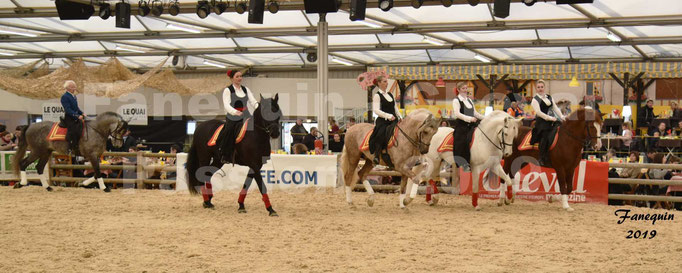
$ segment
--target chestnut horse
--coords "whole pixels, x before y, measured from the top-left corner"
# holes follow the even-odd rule
[[[568,211],[573,211],[568,202],[568,195],[573,191],[573,180],[574,172],[582,157],[582,152],[585,145],[593,145],[598,150],[601,146],[600,133],[603,122],[602,118],[595,110],[589,109],[581,109],[572,113],[567,117],[565,122],[559,126],[559,130],[557,144],[549,153],[553,168],[556,172],[561,194],[561,199],[563,208]],[[504,159],[504,172],[514,177],[519,170],[528,163],[532,162],[537,165],[537,160],[539,157],[539,152],[535,149],[524,150],[520,151],[518,149],[525,136],[532,129],[529,127],[520,127],[518,136],[514,139],[513,151],[512,155]],[[553,201],[551,197],[549,202]]]

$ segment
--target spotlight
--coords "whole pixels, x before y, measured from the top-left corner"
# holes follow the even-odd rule
[[[235,5],[235,10],[238,14],[242,14],[246,12],[248,8],[247,7],[246,3],[242,2]]]
[[[611,32],[608,32],[607,37],[610,40],[614,42],[620,43],[621,41],[622,43],[622,39],[618,36],[615,34]]]
[[[380,0],[378,4],[378,7],[383,11],[389,11],[393,6],[393,0]]]
[[[106,3],[101,3],[99,9],[99,17],[104,20],[108,19],[111,15],[111,11],[110,4]]]
[[[479,4],[480,0],[468,0],[468,2],[471,6],[475,6]]]
[[[277,13],[279,10],[279,4],[275,1],[270,1],[267,8],[273,14]]]
[[[169,14],[173,16],[177,16],[180,12],[180,9],[177,0],[176,1],[171,4],[170,3],[169,10]]]
[[[151,13],[155,16],[161,16],[161,15],[163,12],[163,2],[160,1],[162,0],[155,0],[152,2]]]
[[[537,0],[523,0],[522,2],[527,6],[531,6],[535,4]]]
[[[210,12],[211,9],[208,3],[208,1],[198,1],[197,4],[196,13],[199,18],[203,19],[207,17],[210,14],[211,10]]]
[[[453,0],[441,0],[442,5],[446,7],[450,7],[453,3]]]
[[[424,0],[412,0],[411,3],[412,7],[416,9],[420,8],[423,4]]]
[[[138,6],[139,7],[138,11],[138,15],[143,16],[147,16],[150,12],[151,11],[147,1],[139,1]]]
[[[224,2],[221,0],[220,2],[215,4],[214,9],[215,14],[220,15],[228,8],[229,4],[230,3]]]

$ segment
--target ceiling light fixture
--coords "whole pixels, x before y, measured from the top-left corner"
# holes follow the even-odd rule
[[[420,8],[423,4],[424,0],[412,0],[411,3],[412,7],[416,9]]]
[[[473,57],[476,59],[482,62],[486,63],[490,63],[492,61],[491,59],[481,55],[477,54]]]
[[[201,30],[193,28],[183,26],[179,25],[172,24],[168,24],[167,23],[166,28],[171,29],[183,31],[193,33],[201,33]]]
[[[242,14],[246,12],[248,8],[246,4],[247,3],[242,2],[235,5],[235,10],[238,14]]]
[[[610,40],[614,42],[622,42],[622,40],[619,36],[614,34],[615,33],[609,32],[608,31],[607,38]]]
[[[202,19],[206,18],[211,12],[211,9],[208,3],[208,1],[198,1],[197,3],[196,12],[197,16]]]
[[[99,7],[99,17],[104,20],[108,19],[111,15],[111,11],[110,4],[106,3],[102,3]]]
[[[468,0],[468,2],[471,6],[475,6],[479,4],[480,0]]]
[[[353,63],[350,62],[346,60],[334,57],[332,57],[332,62],[333,62],[344,65],[349,66],[353,66]]]
[[[164,9],[163,6],[163,2],[160,0],[154,0],[152,3],[151,12],[154,16],[158,16],[157,17],[162,15]]]
[[[214,9],[215,14],[220,15],[228,8],[229,4],[228,2],[224,2],[221,0],[221,1],[215,4]]]
[[[0,33],[5,34],[10,34],[23,36],[30,37],[35,37],[39,36],[37,34],[22,32],[14,31],[10,30],[0,29]]]
[[[143,16],[147,16],[150,12],[151,10],[148,4],[148,1],[139,1],[138,4],[138,15]]]
[[[389,11],[393,6],[393,0],[380,0],[378,3],[378,7],[383,11]]]
[[[523,0],[522,2],[527,6],[532,6],[538,1],[536,0]]]
[[[442,5],[446,7],[450,7],[453,3],[453,0],[441,0]]]
[[[278,5],[277,1],[270,1],[267,7],[269,11],[273,14],[277,13],[279,10],[279,3]]]
[[[178,4],[177,0],[170,4],[169,9],[169,14],[173,16],[177,16],[180,12],[179,4]]]
[[[203,63],[205,65],[213,66],[215,67],[222,68],[226,68],[226,66],[218,63],[212,62],[208,60],[204,60]]]
[[[354,22],[356,22],[372,28],[381,28],[382,26],[376,23],[364,20],[358,20]]]
[[[443,41],[432,38],[425,36],[424,35],[422,42],[423,42],[438,46],[442,46],[446,44]]]

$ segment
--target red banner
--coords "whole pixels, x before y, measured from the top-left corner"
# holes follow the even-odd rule
[[[608,204],[608,163],[588,161],[582,160],[575,171],[573,179],[573,191],[569,196],[569,202],[576,203],[595,203]],[[517,198],[532,201],[546,201],[553,195],[560,195],[560,190],[558,180],[555,171],[550,168],[546,168],[528,164],[518,172],[514,179],[517,189]],[[499,189],[500,185],[499,178],[493,174],[485,181],[481,181],[485,173],[482,173],[479,180],[479,198],[494,199],[499,198]],[[460,172],[460,194],[471,195],[471,172]]]

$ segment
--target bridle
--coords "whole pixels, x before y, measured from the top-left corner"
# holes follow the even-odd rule
[[[106,139],[110,137],[114,140],[117,141],[123,141],[123,137],[121,136],[116,136],[119,135],[114,133],[124,130],[122,129],[126,126],[127,122],[120,118],[117,124],[117,127],[108,134],[104,132],[101,131],[89,123],[84,121],[84,122],[88,127],[92,129],[97,133],[103,138]]]
[[[590,132],[590,129],[588,125],[588,121],[586,119],[584,128],[586,133],[586,137],[582,138],[582,139],[572,134],[567,130],[561,130],[568,136],[577,141],[584,144],[583,145],[583,146],[587,146],[592,143],[593,138],[594,139],[598,139],[598,136],[592,136]]]
[[[266,123],[265,118],[264,119],[261,114],[261,118],[261,124],[256,123],[256,117],[254,114],[254,126],[258,129],[263,130],[268,136],[273,137],[272,134],[273,132],[277,131],[276,125],[277,127],[278,123],[279,122],[275,122],[268,124]],[[259,107],[260,109],[260,105],[259,103]],[[259,109],[255,110],[258,111],[258,110]]]
[[[479,126],[477,128],[486,138],[493,146],[504,153],[504,148],[505,150],[507,146],[513,146],[513,143],[506,143],[505,141],[506,133],[506,129],[509,129],[508,122],[508,118],[504,118],[504,124],[503,128],[500,129],[495,136],[501,135],[499,145],[492,140]]]
[[[424,147],[428,148],[430,144],[423,143],[422,138],[422,136],[423,132],[421,132],[421,128],[426,125],[429,118],[426,118],[422,123],[417,129],[417,136],[416,140],[407,135],[399,125],[400,121],[396,126],[402,134],[402,135],[406,137],[409,142],[415,147],[421,151],[421,148]]]

